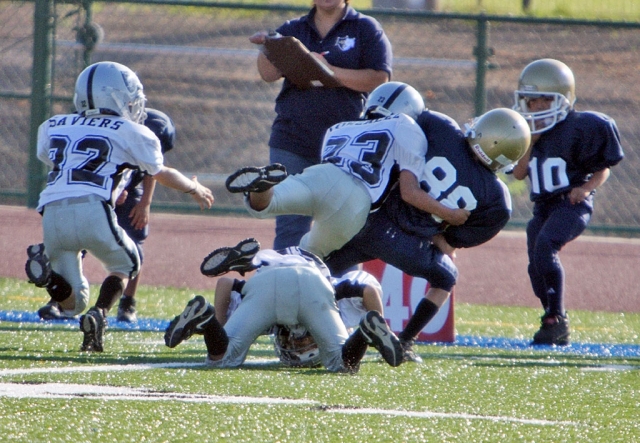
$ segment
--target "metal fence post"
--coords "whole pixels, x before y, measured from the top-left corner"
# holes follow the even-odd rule
[[[53,31],[55,20],[53,12],[54,8],[54,0],[36,0],[34,15],[34,35],[32,81],[30,128],[27,199],[27,206],[32,208],[37,206],[39,194],[43,187],[45,180],[45,172],[44,165],[37,159],[37,134],[39,125],[50,116],[51,104],[51,81],[52,59]]]
[[[478,20],[477,41],[477,45],[474,49],[474,53],[477,62],[476,71],[475,106],[475,116],[479,116],[485,112],[486,104],[486,74],[488,67],[488,63],[489,57],[493,55],[493,49],[488,47],[489,33],[489,21],[482,15]]]

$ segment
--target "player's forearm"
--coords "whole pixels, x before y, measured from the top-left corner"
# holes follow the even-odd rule
[[[196,189],[197,183],[183,175],[181,172],[173,168],[163,167],[163,169],[152,177],[164,186],[186,193],[190,193]]]
[[[389,79],[389,74],[384,71],[378,71],[371,69],[349,69],[330,66],[330,69],[334,71],[335,76],[342,84],[344,86],[350,89],[361,92],[371,92],[378,86],[388,81]]]
[[[258,71],[262,79],[267,82],[273,82],[278,80],[282,78],[282,74],[267,58],[263,53],[259,53],[257,61],[257,65]]]
[[[605,168],[605,169],[595,172],[589,180],[583,185],[580,187],[587,191],[591,192],[599,187],[607,181],[610,175],[610,168]]]
[[[149,175],[145,175],[142,182],[142,190],[143,190],[140,202],[142,204],[149,206],[151,205],[156,183],[156,181],[153,177]]]

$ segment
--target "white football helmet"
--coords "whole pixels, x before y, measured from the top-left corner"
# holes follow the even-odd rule
[[[425,104],[422,97],[415,88],[407,84],[400,82],[387,82],[379,86],[370,93],[364,107],[364,118],[369,119],[381,118],[394,114],[404,113],[415,120],[425,109]]]
[[[513,108],[525,117],[530,126],[532,134],[540,133],[550,129],[557,123],[563,120],[572,108],[576,100],[574,75],[569,67],[560,61],[552,59],[541,59],[531,63],[524,68],[519,78],[518,88],[515,92],[515,104]],[[537,111],[531,111],[528,107],[528,101],[532,98],[538,98],[544,96],[554,97],[549,110]]]
[[[513,110],[505,108],[498,108],[488,112],[473,120],[471,124],[466,126],[466,136],[471,149],[483,165],[494,172],[511,165],[520,159],[526,151],[531,141],[531,134],[529,126],[525,118]]]
[[[114,114],[141,124],[146,119],[145,106],[146,99],[143,93],[143,87],[136,74],[126,66],[113,62],[99,62],[89,66],[82,71],[78,77],[75,85],[74,104],[77,112],[84,115],[107,114]]]
[[[287,327],[278,325],[273,328],[274,340],[274,349],[277,356],[284,365],[294,367],[318,367],[321,363],[319,350],[316,342],[304,326]]]

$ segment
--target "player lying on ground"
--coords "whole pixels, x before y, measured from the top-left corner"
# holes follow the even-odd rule
[[[253,252],[248,242],[242,242],[235,248],[222,248],[221,252],[215,251],[203,262],[203,267],[216,275],[233,268],[238,261],[244,261],[246,268],[234,267],[238,271],[257,270],[245,283],[241,291],[244,297],[236,310],[223,327],[216,318],[214,309],[201,295],[191,300],[183,312],[171,322],[165,333],[165,342],[170,348],[192,334],[196,327],[202,329],[207,350],[206,364],[216,367],[230,368],[242,365],[253,341],[276,325],[293,327],[301,325],[311,334],[318,347],[320,359],[328,371],[356,373],[368,346],[374,346],[390,366],[398,366],[402,361],[402,349],[397,338],[389,328],[380,313],[373,310],[367,312],[360,322],[359,328],[349,335],[338,311],[335,299],[335,291],[329,280],[328,269],[319,258],[305,251],[294,254],[281,254],[272,250]],[[247,256],[255,254],[251,260],[246,260]],[[256,241],[254,250],[260,249]]]
[[[383,314],[382,297],[382,288],[376,278],[367,272],[358,270],[349,272],[338,278],[330,277],[329,280],[334,288],[336,301],[341,319],[350,334],[357,328],[363,316],[372,309]],[[290,366],[317,366],[321,364],[318,347],[313,338],[303,326],[298,325],[291,327],[278,325],[267,332],[274,337],[274,347],[277,355],[283,364]],[[203,314],[201,323],[206,321],[207,317],[215,313],[216,318],[222,326],[238,307],[245,295],[241,292],[247,280],[224,277],[220,277],[216,283],[213,306],[208,313]],[[178,345],[177,339],[186,340],[193,334],[203,335],[203,330],[196,321],[185,327],[180,334],[168,336],[168,346],[173,347]],[[247,257],[252,257],[257,241],[253,239],[246,239],[235,249],[248,255],[244,258],[237,257],[234,263],[242,263],[241,268],[246,267]],[[287,248],[279,253],[301,254],[298,248]],[[199,305],[203,303],[198,296],[191,302]]]

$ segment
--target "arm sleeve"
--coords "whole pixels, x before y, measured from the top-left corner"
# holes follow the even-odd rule
[[[360,39],[360,44],[363,45],[360,67],[363,69],[370,69],[388,72],[390,77],[392,73],[392,63],[393,57],[392,46],[389,40],[379,22],[373,18],[368,16],[361,16],[360,25],[363,30],[362,34],[364,37]]]

